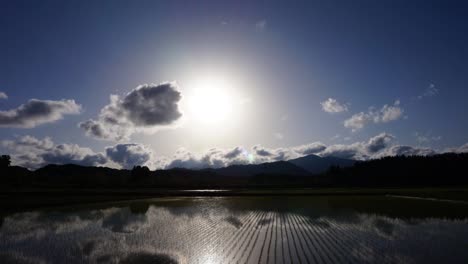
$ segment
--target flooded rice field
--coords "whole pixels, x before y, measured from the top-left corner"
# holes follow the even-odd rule
[[[321,196],[317,197],[245,197],[165,198],[94,205],[75,206],[71,208],[53,208],[2,215],[0,231],[0,263],[316,263],[468,263],[468,208],[466,204],[408,199],[397,197],[373,196],[368,197],[350,196]]]

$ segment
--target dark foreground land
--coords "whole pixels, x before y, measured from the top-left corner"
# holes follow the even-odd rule
[[[150,171],[147,167],[136,166],[131,170],[73,165],[48,165],[34,171],[15,166],[9,166],[9,156],[2,156],[0,184],[0,207],[2,211],[13,211],[46,206],[59,206],[82,203],[92,203],[162,197],[182,196],[186,197],[257,196],[322,196],[326,195],[343,196],[355,195],[368,196],[406,196],[413,199],[449,200],[453,202],[468,202],[468,153],[447,153],[433,156],[407,156],[387,157],[375,160],[360,162],[330,157],[307,156],[294,160],[269,163],[244,165],[235,165],[224,168],[195,170],[175,169]]]

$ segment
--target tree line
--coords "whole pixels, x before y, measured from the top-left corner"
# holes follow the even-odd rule
[[[10,158],[7,154],[0,157],[0,185],[2,189],[15,188],[53,188],[57,187],[84,188],[227,188],[293,187],[419,187],[468,186],[468,153],[448,153],[430,156],[397,156],[357,162],[352,166],[343,168],[332,165],[326,172],[318,174],[289,174],[279,173],[257,174],[250,176],[224,176],[219,174],[216,169],[191,170],[178,168],[166,170],[158,170],[152,171],[146,166],[136,166],[130,170],[101,167],[88,167],[70,164],[64,165],[49,165],[33,171],[17,166],[11,166]]]

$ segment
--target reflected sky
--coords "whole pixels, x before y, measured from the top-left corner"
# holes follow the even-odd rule
[[[387,214],[360,207],[344,207],[349,197],[301,197],[289,198],[247,197],[229,198],[177,198],[104,204],[91,207],[67,208],[17,213],[5,216],[0,230],[0,263],[7,263],[442,263],[464,263],[468,258],[468,219],[463,216],[453,218],[416,215],[410,218],[406,213],[400,216]],[[374,197],[361,198],[361,203],[386,205]],[[396,198],[384,197],[383,199],[405,202]],[[458,205],[460,210],[467,209],[462,205]],[[434,202],[424,201],[430,205]]]

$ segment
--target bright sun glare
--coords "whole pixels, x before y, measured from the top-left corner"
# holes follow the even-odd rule
[[[220,78],[203,78],[195,82],[192,90],[192,94],[188,99],[188,107],[193,118],[204,123],[214,124],[219,123],[227,119],[231,115],[233,108],[233,96],[232,98],[230,83],[224,79]]]

